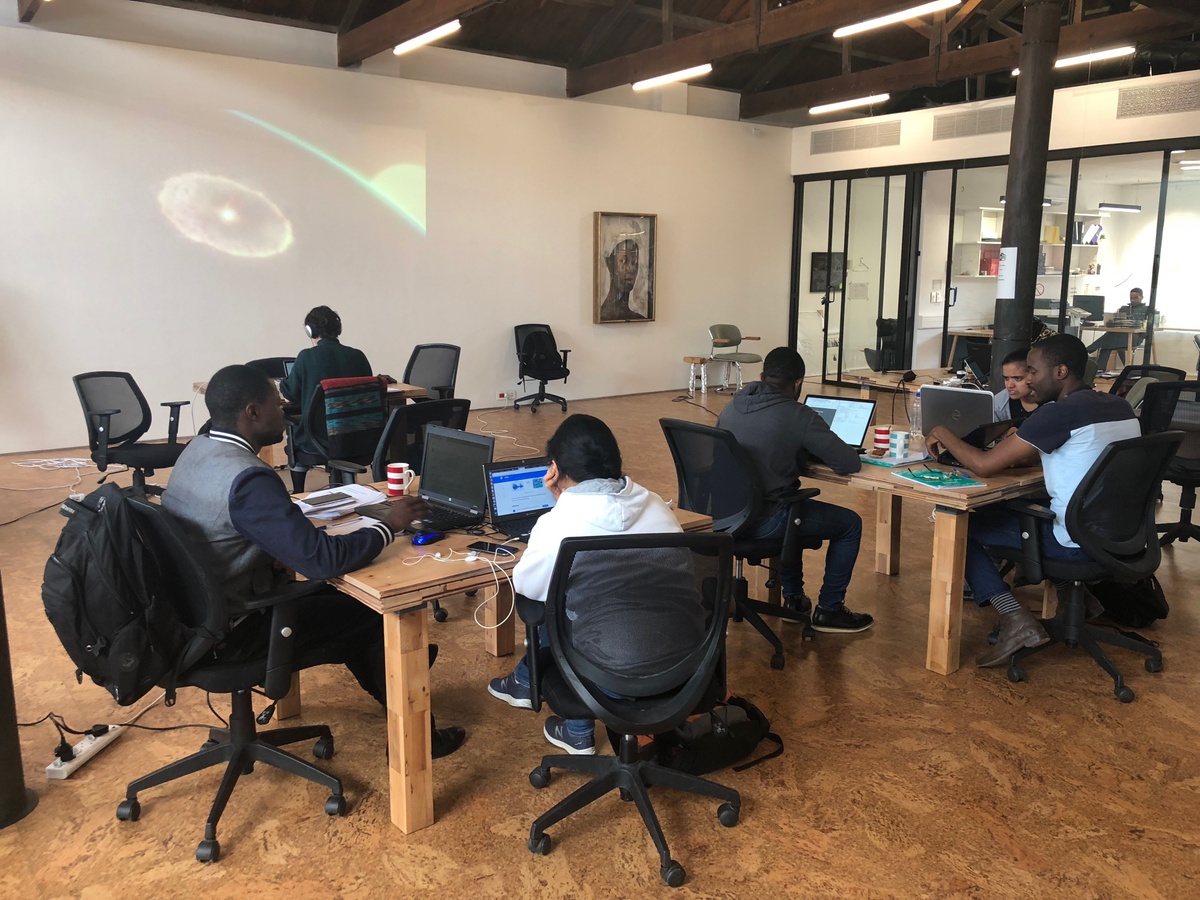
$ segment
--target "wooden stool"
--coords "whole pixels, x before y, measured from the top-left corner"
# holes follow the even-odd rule
[[[682,360],[690,365],[690,374],[687,392],[689,397],[694,397],[697,380],[699,381],[702,394],[707,392],[707,358],[700,356],[685,356]]]

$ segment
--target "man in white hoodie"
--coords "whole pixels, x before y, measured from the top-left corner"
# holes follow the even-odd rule
[[[595,417],[576,414],[565,419],[546,445],[551,462],[545,483],[556,497],[556,506],[539,518],[530,535],[528,545],[512,574],[515,591],[533,600],[545,602],[560,543],[564,538],[639,533],[677,533],[682,531],[673,512],[660,497],[622,475],[622,459],[616,439],[605,423]],[[543,732],[549,742],[571,754],[590,755],[595,753],[594,722],[590,719],[576,720],[549,715]],[[532,708],[529,668],[523,657],[510,675],[490,681],[488,692],[516,708]],[[676,637],[690,648],[699,637],[682,629]],[[541,645],[545,648],[549,645],[543,628]],[[703,633],[702,614],[696,627]],[[672,648],[660,648],[668,656]]]

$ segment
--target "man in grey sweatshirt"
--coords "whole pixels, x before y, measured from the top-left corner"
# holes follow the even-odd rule
[[[801,355],[790,348],[778,347],[767,355],[760,381],[748,385],[734,396],[717,421],[718,426],[733,433],[755,462],[764,488],[765,502],[763,514],[746,536],[756,538],[783,538],[788,522],[788,507],[778,499],[798,487],[799,474],[811,455],[841,474],[857,472],[861,466],[856,450],[839,439],[816,412],[798,402],[806,369]],[[803,502],[800,534],[828,541],[825,572],[816,610],[811,611],[813,629],[825,632],[861,632],[873,626],[873,616],[848,610],[844,601],[861,542],[861,518],[854,511],[813,499]],[[806,614],[812,604],[804,594],[802,563],[780,572],[785,604]]]

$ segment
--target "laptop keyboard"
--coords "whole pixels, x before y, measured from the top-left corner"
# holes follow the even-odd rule
[[[425,530],[445,531],[477,525],[482,522],[482,515],[466,513],[441,507],[434,506],[426,522]]]

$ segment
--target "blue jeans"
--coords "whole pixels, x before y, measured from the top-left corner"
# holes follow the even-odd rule
[[[817,605],[829,609],[837,609],[843,605],[861,543],[862,522],[858,514],[848,509],[813,499],[803,502],[799,532],[802,536],[817,538],[828,543],[824,578]],[[748,536],[757,539],[783,539],[788,523],[789,507],[781,507],[775,514],[763,520],[751,529]],[[783,593],[787,598],[803,594],[803,567],[798,553],[796,568],[781,570],[780,577]]]
[[[549,647],[548,630],[543,623],[537,628],[539,651],[539,671],[545,673],[548,667],[553,665],[553,660]],[[594,719],[565,719],[567,732],[573,738],[584,738],[594,733]],[[530,687],[531,678],[526,656],[522,656],[512,673],[515,681],[520,685],[526,688]]]
[[[969,518],[965,567],[965,580],[972,590],[979,605],[984,605],[999,595],[1011,592],[1010,586],[1001,578],[998,568],[986,549],[987,546],[1021,549],[1020,517],[1012,511],[994,507],[985,507],[971,513]],[[1090,558],[1080,548],[1062,546],[1053,535],[1053,520],[1038,519],[1038,540],[1044,558],[1063,560],[1085,560]]]

